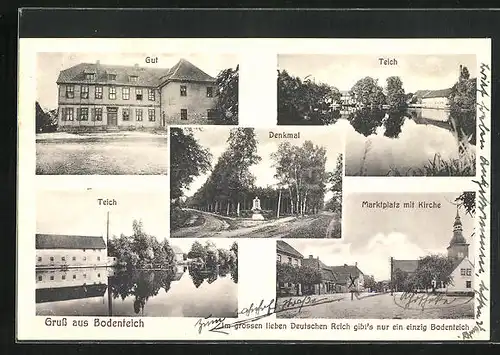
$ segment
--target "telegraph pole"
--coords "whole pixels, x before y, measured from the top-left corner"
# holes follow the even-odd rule
[[[106,242],[106,248],[108,248],[109,232],[109,210],[107,213],[107,227]]]

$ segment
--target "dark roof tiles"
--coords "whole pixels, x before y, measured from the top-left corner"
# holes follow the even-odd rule
[[[288,244],[286,242],[279,240],[278,240],[276,244],[277,248],[277,251],[282,253],[296,257],[302,259],[303,257],[303,255]]]
[[[105,249],[106,247],[103,237],[85,236],[62,235],[50,234],[36,234],[36,249]]]
[[[215,82],[215,79],[185,59],[182,59],[171,68],[147,68],[135,66],[129,66],[111,65],[96,63],[82,63],[61,71],[57,80],[57,84],[68,83],[77,83],[112,84],[145,87],[158,87],[170,81],[187,81],[210,82]],[[90,80],[86,79],[86,74],[95,74],[95,78]],[[117,76],[113,81],[109,77],[110,74]],[[132,77],[136,77],[135,81]]]

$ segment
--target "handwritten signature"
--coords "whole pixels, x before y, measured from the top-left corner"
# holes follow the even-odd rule
[[[238,315],[244,315],[248,317],[244,319],[232,321],[225,318],[212,318],[211,315],[202,319],[198,319],[195,325],[199,333],[206,329],[211,332],[215,332],[225,334],[232,328],[236,330],[256,321],[269,316],[287,311],[292,311],[297,310],[298,314],[305,308],[327,303],[337,302],[342,300],[344,298],[320,298],[312,296],[305,296],[298,299],[289,298],[282,303],[278,310],[275,298],[270,301],[261,300],[257,305],[253,303],[248,307],[244,308],[237,312]]]
[[[452,297],[452,298],[439,294],[435,295],[427,293],[415,293],[403,292],[400,296],[394,295],[394,303],[398,306],[406,310],[419,310],[424,311],[424,310],[441,308],[454,307],[465,304],[469,303],[473,300],[473,296],[469,297]]]

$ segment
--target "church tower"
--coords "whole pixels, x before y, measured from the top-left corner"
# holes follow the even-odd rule
[[[448,257],[460,259],[464,258],[468,258],[469,254],[468,251],[469,245],[463,236],[463,232],[461,220],[459,214],[457,207],[457,212],[453,226],[453,235],[449,245],[447,249],[448,253]]]

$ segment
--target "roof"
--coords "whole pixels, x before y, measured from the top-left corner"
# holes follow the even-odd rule
[[[453,226],[453,235],[448,248],[449,248],[454,245],[459,244],[467,244],[467,242],[464,236],[463,237],[462,225],[458,210],[457,208],[457,212]]]
[[[276,244],[277,248],[277,252],[278,252],[296,257],[297,258],[303,259],[303,255],[288,244],[286,242],[279,240],[278,240]]]
[[[319,269],[322,275],[322,279],[328,281],[335,281],[337,280],[336,276],[333,271],[318,258],[304,258],[302,261],[302,265],[310,267],[317,269]]]
[[[172,248],[175,254],[183,254],[183,251],[180,249],[181,248],[175,245],[171,245]]]
[[[165,78],[169,69],[147,68],[135,66],[127,66],[111,65],[96,63],[82,63],[61,71],[57,80],[57,84],[66,83],[79,83],[116,84],[146,87],[157,87]],[[95,72],[96,76],[95,80],[85,80],[85,74],[90,72]],[[116,80],[108,80],[108,74],[116,74]],[[136,76],[137,80],[133,83],[130,79],[131,76]]]
[[[419,260],[399,260],[393,259],[393,269],[394,271],[398,269],[399,269],[404,272],[411,273],[415,272],[419,264]]]
[[[183,81],[214,82],[215,78],[212,77],[188,61],[184,59],[180,59],[180,61],[169,70],[165,81]]]
[[[51,234],[36,234],[36,249],[105,249],[106,245],[102,237],[86,236],[61,235]]]
[[[85,83],[112,84],[143,87],[157,87],[170,81],[192,81],[215,82],[215,79],[185,59],[182,59],[171,68],[152,68],[148,67],[112,65],[96,63],[82,63],[61,71],[57,80],[57,84],[66,83]],[[95,80],[88,80],[84,77],[92,72],[96,74]],[[116,74],[115,80],[109,80],[108,74]],[[138,77],[135,81],[131,81],[130,76]]]
[[[442,97],[448,97],[451,93],[452,88],[446,88],[448,89],[434,90],[420,90],[416,91],[414,95],[421,99],[433,98]]]
[[[358,277],[363,274],[361,270],[356,266],[348,265],[344,265],[342,266],[331,266],[330,269],[335,275],[338,283],[342,283],[347,280],[351,277]]]

